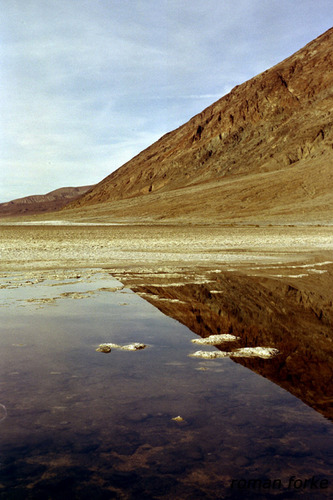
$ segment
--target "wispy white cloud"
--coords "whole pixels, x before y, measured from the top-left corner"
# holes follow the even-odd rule
[[[43,0],[0,0],[0,202],[34,193],[46,192],[64,185],[82,185],[97,182],[166,132],[178,126],[239,84],[288,56],[328,28],[333,6],[330,1],[238,0],[222,2],[218,0],[158,0],[79,0],[57,0],[50,2]]]

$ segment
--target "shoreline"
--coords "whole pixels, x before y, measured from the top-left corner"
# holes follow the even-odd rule
[[[203,338],[216,333],[232,333],[240,337],[240,347],[266,346],[278,349],[281,355],[267,364],[250,359],[237,361],[287,390],[332,421],[333,363],[330,362],[333,342],[333,309],[331,291],[333,276],[333,227],[242,227],[215,227],[147,226],[142,225],[118,226],[0,226],[1,244],[0,278],[7,278],[2,288],[24,286],[49,279],[64,279],[78,275],[83,281],[98,273],[117,279],[124,286],[131,289],[166,315],[175,319]]]

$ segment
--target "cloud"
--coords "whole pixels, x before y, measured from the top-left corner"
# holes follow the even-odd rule
[[[0,22],[2,41],[0,52],[0,202],[34,193],[42,193],[67,185],[82,185],[97,182],[165,133],[180,125],[237,85],[285,58],[328,28],[333,6],[326,0],[311,1],[241,0],[236,1],[202,0],[137,0],[56,0],[50,3],[43,0],[13,0],[1,3]]]

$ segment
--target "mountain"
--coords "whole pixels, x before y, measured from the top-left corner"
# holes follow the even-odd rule
[[[78,199],[67,206],[66,210],[77,212],[86,217],[94,216],[134,219],[138,217],[149,219],[234,221],[233,220],[297,221],[326,222],[331,220],[333,195],[332,143],[333,135],[332,119],[333,101],[333,27],[287,59],[239,86],[177,129],[167,134],[103,180]]]
[[[70,187],[60,188],[43,195],[34,195],[13,200],[12,201],[0,204],[0,216],[11,216],[44,213],[52,212],[60,209],[70,202],[81,196],[93,186],[83,186],[81,187]]]

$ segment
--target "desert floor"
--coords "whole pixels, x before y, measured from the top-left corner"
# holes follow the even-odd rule
[[[261,281],[265,279],[274,280],[279,287],[292,286],[299,290],[306,289],[313,303],[318,301],[318,308],[324,303],[331,311],[331,278],[333,274],[333,226],[252,226],[185,225],[158,225],[120,224],[108,225],[57,223],[0,224],[0,277],[8,277],[9,282],[14,271],[17,275],[17,283],[33,278],[44,280],[52,276],[80,271],[81,279],[102,270],[136,291],[136,287],[154,284],[175,285],[192,283],[197,284],[210,282],[213,290],[216,273],[230,272]]]
[[[260,267],[254,271],[263,271],[272,265],[276,268],[281,268],[280,274],[286,274],[284,270],[293,264],[304,265],[333,260],[333,226],[229,226],[215,226],[115,225],[9,225],[0,225],[0,272],[31,270],[31,271],[61,269],[106,268],[119,274],[176,272],[182,274],[218,269],[237,269],[252,273],[254,264]]]

